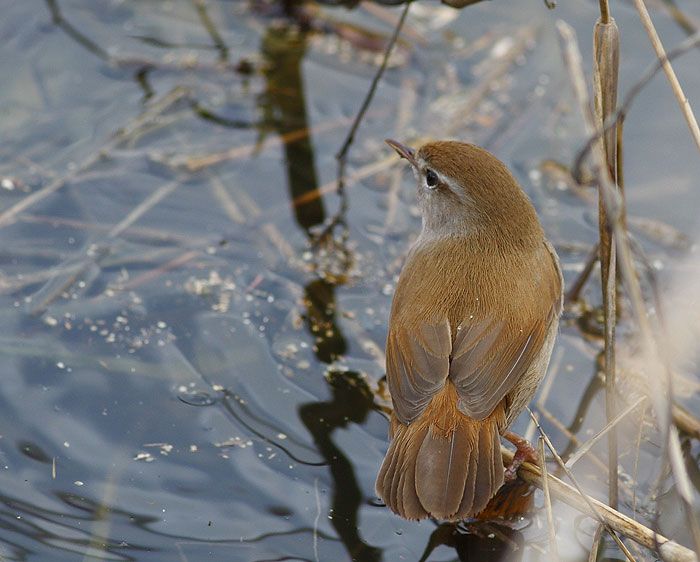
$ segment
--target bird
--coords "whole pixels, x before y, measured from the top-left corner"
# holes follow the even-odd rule
[[[433,519],[457,521],[473,517],[483,510],[505,481],[514,479],[518,465],[535,453],[527,441],[508,431],[508,427],[529,403],[546,371],[558,329],[563,297],[563,280],[557,255],[545,234],[532,203],[504,163],[488,151],[473,144],[450,140],[429,142],[416,150],[389,138],[385,142],[410,163],[417,181],[417,203],[422,219],[422,230],[408,252],[393,295],[386,345],[387,382],[393,406],[389,427],[390,444],[376,479],[376,493],[393,512],[408,520]],[[500,450],[501,435],[517,446],[514,463],[505,470]]]

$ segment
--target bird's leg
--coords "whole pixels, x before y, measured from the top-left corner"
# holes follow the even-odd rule
[[[534,464],[538,464],[539,458],[537,451],[533,447],[526,439],[512,432],[508,431],[503,434],[504,438],[516,447],[516,451],[512,461],[505,471],[505,482],[511,482],[517,478],[517,471],[524,462],[530,462]]]

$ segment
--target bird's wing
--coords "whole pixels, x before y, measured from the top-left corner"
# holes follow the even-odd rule
[[[464,322],[460,325],[454,342],[452,358],[448,375],[456,388],[459,398],[458,408],[465,414],[475,419],[485,419],[514,387],[540,353],[556,311],[553,305],[548,312],[523,327],[510,325],[502,321],[482,322],[476,325],[468,321]]]
[[[394,406],[394,412],[400,422],[407,424],[417,418],[425,408],[434,394],[443,387],[448,376],[450,367],[451,337],[450,325],[446,319],[435,325],[423,324],[413,332],[401,329],[390,330],[387,341],[386,353],[387,375],[388,383]]]
[[[562,300],[562,281],[555,255],[547,245],[555,272],[538,276],[528,286],[528,291],[534,291],[542,297],[526,311],[518,310],[510,315],[501,313],[489,318],[487,313],[463,319],[453,333],[447,318],[434,324],[419,323],[417,329],[411,330],[394,327],[390,330],[387,342],[387,377],[397,419],[406,425],[419,416],[436,393],[444,387],[445,381],[449,377],[457,389],[459,400],[458,408],[465,414],[475,419],[485,419],[514,387],[540,353],[552,323],[560,315]]]

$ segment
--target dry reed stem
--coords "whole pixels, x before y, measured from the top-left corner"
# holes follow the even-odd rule
[[[146,283],[154,280],[169,271],[180,267],[201,255],[199,251],[193,250],[189,250],[167,262],[151,270],[145,272],[131,279],[124,284],[120,284],[117,288],[124,291],[132,290]]]
[[[542,473],[542,488],[544,493],[544,497],[549,535],[549,552],[552,562],[559,562],[559,556],[556,538],[556,530],[554,524],[553,514],[549,484],[549,477],[546,465],[546,458],[543,438],[539,436],[538,443],[538,447]]]
[[[208,178],[213,194],[220,204],[222,209],[232,222],[236,224],[241,225],[246,223],[246,217],[238,205],[231,196],[226,186],[216,174],[206,170],[205,173]]]
[[[690,35],[696,33],[700,27],[700,20],[698,20],[691,15],[687,14],[683,11],[671,0],[662,0],[659,2],[655,2],[655,4],[665,10],[681,29]]]
[[[167,242],[178,245],[193,244],[197,244],[201,245],[207,243],[209,239],[184,235],[155,228],[149,227],[132,226],[124,231],[122,234],[134,238],[151,242],[154,241],[161,243]],[[32,224],[48,224],[54,227],[59,226],[65,226],[80,229],[91,230],[99,232],[107,232],[113,228],[112,226],[61,217],[48,216],[44,215],[27,214],[17,218],[17,221]]]
[[[634,411],[643,403],[647,400],[647,396],[642,396],[624,410],[621,412],[593,437],[584,443],[565,463],[568,468],[572,468],[575,463],[579,460],[604,436],[611,430],[617,426],[625,417]]]
[[[700,439],[700,420],[687,411],[684,407],[678,404],[674,403],[672,407],[672,414],[674,423],[680,430],[696,439]]]
[[[585,144],[576,156],[571,175],[580,183],[585,184],[591,183],[586,175],[584,180],[583,165],[584,161],[589,157],[591,150],[603,134],[612,128],[616,127],[624,120],[637,96],[641,92],[663,67],[664,62],[669,62],[686,53],[691,49],[700,45],[700,32],[698,32],[683,41],[675,47],[662,59],[656,59],[636,82],[629,88],[625,97],[615,112],[606,122],[602,131],[597,131],[589,137]]]
[[[219,152],[195,155],[174,155],[163,159],[166,165],[175,168],[184,168],[190,172],[195,172],[227,161],[248,158],[261,152],[262,148],[258,141],[247,145],[238,146]],[[329,120],[312,127],[305,127],[264,140],[264,148],[270,149],[301,140],[310,136],[330,131],[344,126],[352,122],[352,118],[345,117]]]
[[[597,525],[597,526],[593,536],[593,540],[589,554],[588,562],[596,562],[597,560],[600,543],[604,529],[604,528],[601,524]]]
[[[642,546],[660,554],[665,562],[694,562],[696,559],[693,551],[657,533],[651,529],[614,509],[596,499],[583,495],[574,488],[555,477],[549,474],[549,485],[551,497],[567,504],[583,514],[593,518],[599,517],[614,531],[632,540]],[[540,467],[525,461],[518,471],[518,475],[523,481],[542,489],[542,472]],[[505,448],[501,450],[504,464],[509,465],[513,458],[513,452]]]
[[[608,525],[604,518],[598,510],[592,500],[583,490],[571,471],[562,460],[548,436],[536,419],[531,410],[527,408],[528,413],[535,423],[540,434],[556,461],[574,485],[575,488],[591,511],[594,517],[605,529],[610,535],[630,562],[635,562],[634,558],[612,527]]]
[[[634,0],[635,6],[639,14],[641,20],[659,60],[663,61],[662,66],[685,119],[698,150],[700,150],[700,128],[696,119],[689,101],[685,95],[673,68],[669,61],[664,48],[653,24],[643,0]]]
[[[596,177],[601,190],[613,233],[613,237],[620,262],[620,269],[641,337],[643,350],[647,351],[650,367],[656,365],[665,379],[670,382],[668,366],[663,364],[664,355],[660,351],[645,308],[640,284],[634,265],[627,235],[620,220],[623,203],[610,176],[604,153],[595,146],[591,152]],[[678,493],[684,505],[687,521],[693,537],[696,551],[700,553],[700,530],[692,510],[693,490],[683,461],[677,430],[672,424],[671,415],[671,405],[672,395],[663,385],[658,372],[652,373],[653,367],[647,374],[651,403],[661,431],[664,450],[668,454]],[[583,116],[587,135],[593,138],[600,138],[600,131],[595,124],[595,119],[591,111],[581,58],[574,30],[567,24],[561,20],[556,23],[562,43],[564,62],[570,74],[573,90]]]
[[[616,253],[602,192],[599,187],[599,241],[601,272],[601,283],[604,314],[604,344],[606,404],[606,416],[609,424],[616,414],[615,326],[616,320]],[[601,16],[594,26],[593,51],[594,104],[598,127],[602,128],[606,120],[616,110],[619,61],[619,32],[615,20],[610,17],[606,0],[600,0]],[[608,494],[610,506],[616,507],[618,502],[618,452],[617,435],[614,425],[608,436]],[[609,172],[614,181],[617,169],[616,156],[617,143],[614,130],[609,130],[598,142],[603,144],[599,149],[604,151]]]
[[[115,238],[122,234],[127,229],[132,226],[135,222],[176,189],[181,184],[180,180],[175,180],[163,185],[156,190],[133,209],[117,224],[107,233],[107,238]]]
[[[578,447],[582,447],[584,444],[579,437],[573,433],[553,414],[546,408],[542,406],[538,406],[538,409],[544,418],[565,436],[568,438],[571,443]],[[603,474],[607,474],[608,466],[602,459],[593,452],[590,452],[589,459],[593,465],[600,469]]]

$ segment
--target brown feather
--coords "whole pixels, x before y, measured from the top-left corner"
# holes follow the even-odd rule
[[[453,385],[447,384],[444,391],[436,395],[420,418],[410,425],[395,424],[394,438],[377,478],[377,493],[394,512],[408,519],[419,519],[428,516],[449,520],[462,519],[482,510],[503,482],[503,470],[498,443],[499,428],[504,424],[504,407],[500,404],[491,416],[480,421],[470,419],[457,409],[456,391]],[[497,449],[500,455],[493,455]]]
[[[469,441],[467,432],[458,429],[445,436],[436,428],[431,427],[419,450],[416,465],[416,490],[418,497],[426,511],[442,519],[451,517],[458,509],[464,492],[467,470],[467,465],[463,460],[469,453]]]

